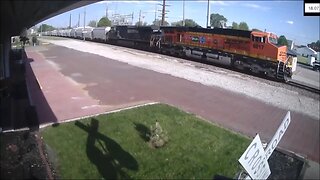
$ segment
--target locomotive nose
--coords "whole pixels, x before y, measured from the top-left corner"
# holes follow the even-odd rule
[[[285,62],[287,59],[287,47],[286,46],[282,46],[278,48],[278,58],[276,58],[280,61]]]

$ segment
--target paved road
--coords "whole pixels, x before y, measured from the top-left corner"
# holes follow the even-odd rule
[[[318,71],[314,71],[311,66],[307,66],[302,64],[298,64],[297,67],[297,68],[292,77],[292,78],[294,81],[303,82],[303,83],[312,87],[316,87],[316,88],[320,89],[320,72]]]
[[[48,45],[43,49],[31,48],[27,50],[28,56],[34,60],[31,65],[35,74],[43,88],[43,94],[49,107],[53,107],[52,112],[55,117],[55,121],[61,121],[85,114],[83,107],[95,107],[97,112],[126,106],[143,102],[157,101],[170,104],[197,115],[222,126],[252,137],[258,132],[263,140],[269,141],[275,132],[286,113],[286,111],[245,96],[233,93],[219,88],[206,86],[201,84],[148,70],[139,68],[126,64],[88,53],[81,52],[62,47],[52,45]],[[292,122],[279,145],[280,147],[294,152],[319,162],[319,121],[308,116],[303,115],[292,111]],[[40,74],[39,69],[43,68],[39,64],[45,65],[55,76],[46,76],[45,71]],[[74,97],[79,97],[87,99],[86,104],[80,104],[84,102],[72,103],[78,99]],[[63,86],[59,86],[59,81],[66,81],[67,78],[69,83],[63,83]],[[41,119],[44,123],[48,122],[44,114]],[[37,108],[41,110],[42,106]],[[95,112],[86,112],[90,114]]]

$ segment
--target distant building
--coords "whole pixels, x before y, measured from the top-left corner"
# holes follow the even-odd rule
[[[126,15],[114,14],[113,13],[111,20],[112,25],[132,25],[133,23],[133,14]]]
[[[310,48],[306,46],[299,46],[294,49],[296,53],[302,56],[307,57],[311,57],[309,56],[316,58],[317,58],[317,54],[319,54],[311,48]]]

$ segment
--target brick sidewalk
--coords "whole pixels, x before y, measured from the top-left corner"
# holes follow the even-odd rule
[[[32,102],[36,107],[38,113],[39,121],[41,124],[53,122],[62,122],[60,121],[86,116],[104,112],[106,108],[100,105],[98,100],[93,99],[89,96],[85,94],[87,93],[81,89],[81,85],[77,84],[74,84],[55,69],[47,62],[41,54],[34,52],[27,51],[27,55],[30,61],[30,65],[26,71],[27,81],[29,85]]]

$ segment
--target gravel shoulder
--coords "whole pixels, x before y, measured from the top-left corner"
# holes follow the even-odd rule
[[[181,78],[200,83],[209,86],[215,86],[229,91],[247,96],[261,101],[268,104],[284,109],[301,113],[309,116],[319,121],[319,95],[295,88],[285,84],[264,79],[218,67],[202,64],[168,56],[120,47],[92,42],[86,42],[78,40],[69,39],[61,40],[62,39],[56,40],[42,38],[41,41],[69,48],[80,51],[98,55],[138,67]]]

